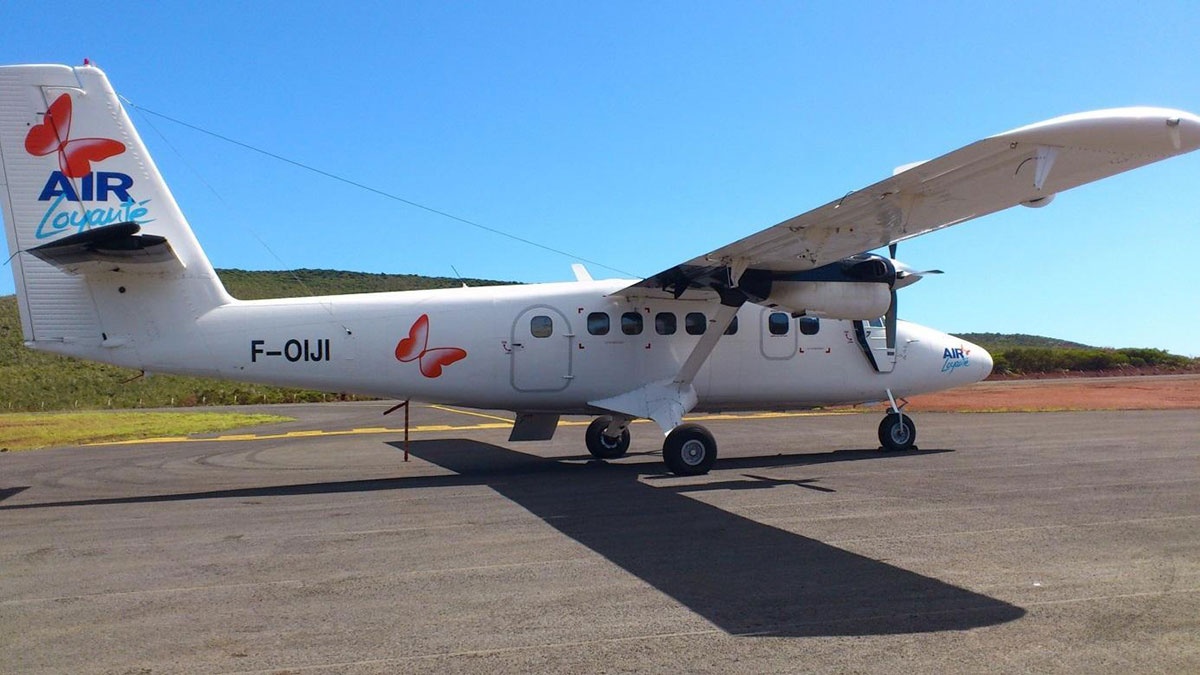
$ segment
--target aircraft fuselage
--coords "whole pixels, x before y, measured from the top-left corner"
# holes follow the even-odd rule
[[[612,293],[630,282],[610,280],[232,302],[190,320],[171,321],[130,312],[123,326],[141,325],[133,336],[109,335],[108,346],[61,345],[66,353],[137,368],[474,407],[535,412],[596,413],[590,402],[621,394],[649,382],[674,377],[711,322],[718,303],[703,299],[630,298]],[[694,382],[701,410],[801,408],[886,399],[887,389],[900,396],[951,388],[983,379],[993,363],[985,350],[966,341],[908,322],[899,322],[892,372],[879,372],[867,351],[874,345],[876,358],[883,362],[882,325],[862,324],[869,338],[856,333],[856,322],[824,319],[801,321],[782,311],[748,303],[739,310],[735,332],[724,334]]]

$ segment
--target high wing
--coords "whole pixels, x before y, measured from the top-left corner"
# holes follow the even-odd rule
[[[828,265],[851,256],[1018,205],[1043,206],[1057,193],[1200,147],[1200,117],[1183,111],[1160,108],[1138,107],[1096,111],[1060,117],[989,137],[932,160],[905,167],[890,178],[666,270],[618,292],[625,295],[642,295],[659,288],[677,297],[688,289],[726,289],[734,287],[748,270],[754,279],[778,278]]]

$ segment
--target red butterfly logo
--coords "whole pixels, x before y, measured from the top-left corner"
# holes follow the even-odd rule
[[[119,141],[102,138],[87,138],[71,140],[69,137],[73,111],[72,99],[65,92],[51,104],[44,117],[45,121],[32,127],[25,138],[25,148],[31,155],[42,156],[57,152],[62,173],[67,177],[78,178],[91,174],[91,162],[100,161],[124,152],[127,147]]]
[[[443,368],[468,356],[465,350],[455,347],[441,347],[428,349],[429,320],[427,314],[423,314],[414,323],[410,329],[408,337],[401,339],[395,348],[395,357],[402,362],[419,361],[420,372],[427,378],[435,378],[441,376]]]

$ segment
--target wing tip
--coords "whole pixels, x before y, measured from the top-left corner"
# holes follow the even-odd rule
[[[1028,125],[990,137],[997,139],[1101,149],[1137,155],[1158,155],[1167,156],[1189,152],[1200,148],[1200,116],[1187,111],[1162,107],[1137,106],[1096,110],[1066,115]]]

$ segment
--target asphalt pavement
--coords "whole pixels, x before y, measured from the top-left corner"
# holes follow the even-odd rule
[[[715,471],[692,479],[668,475],[656,453],[661,438],[653,425],[636,424],[630,456],[611,462],[593,461],[582,448],[583,420],[568,420],[550,443],[507,443],[506,414],[415,406],[408,463],[403,460],[402,412],[383,417],[387,403],[263,407],[297,421],[190,440],[0,453],[0,671],[21,673],[730,672],[1200,672],[1200,416],[1197,411],[918,415],[918,452],[879,453],[875,414],[726,416],[705,421],[722,447]]]

